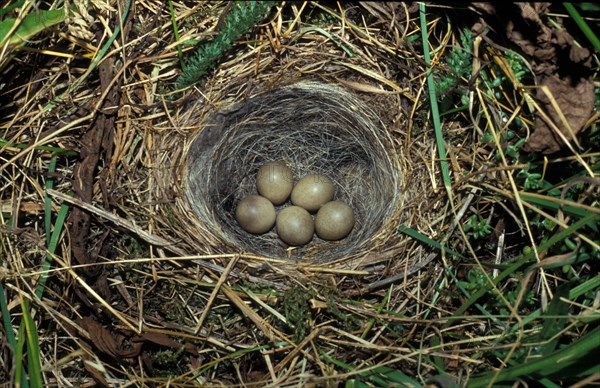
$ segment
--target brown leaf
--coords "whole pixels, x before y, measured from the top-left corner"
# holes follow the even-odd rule
[[[87,203],[92,203],[94,192],[93,188],[96,177],[97,169],[102,159],[110,161],[112,157],[113,135],[116,117],[116,113],[113,107],[118,106],[118,93],[120,82],[112,82],[117,71],[114,58],[109,57],[99,65],[100,82],[102,91],[109,90],[102,103],[102,107],[88,129],[81,138],[80,161],[73,167],[73,189],[75,196]],[[88,264],[95,263],[102,245],[98,241],[90,242],[90,236],[91,216],[83,209],[76,207],[72,210],[70,218],[71,247],[72,255],[78,264]],[[98,267],[91,266],[81,270],[91,277],[96,276],[99,271]],[[106,189],[101,180],[101,186],[103,193]],[[95,249],[89,245],[95,245]]]
[[[544,79],[543,84],[547,86],[575,134],[579,132],[592,113],[594,105],[594,86],[591,79],[582,79],[574,85],[570,77],[561,78],[557,75],[553,75]],[[547,154],[558,152],[565,144],[539,113],[535,122],[536,130],[522,147],[525,152],[540,152]],[[571,141],[571,135],[562,121],[558,113],[553,107],[550,100],[542,90],[538,89],[536,97],[548,115],[567,139]]]
[[[158,345],[164,346],[172,348],[177,348],[184,347],[187,352],[197,357],[198,353],[196,347],[192,344],[189,343],[183,344],[179,342],[172,339],[166,335],[161,333],[151,332],[145,332],[141,334],[133,337],[131,340],[133,343],[147,341],[154,343]]]
[[[514,43],[527,55],[537,79],[537,86],[545,86],[550,92],[568,123],[568,128],[554,107],[551,100],[542,89],[538,89],[535,96],[542,111],[552,122],[548,122],[540,112],[536,112],[535,131],[522,147],[525,152],[541,152],[547,155],[561,150],[565,145],[560,136],[550,127],[553,123],[565,138],[570,141],[573,134],[577,134],[591,115],[594,107],[594,88],[591,67],[591,53],[589,49],[575,45],[573,38],[566,29],[561,29],[547,25],[541,16],[548,12],[551,3],[509,3],[504,7],[496,7],[490,3],[472,3],[470,7],[482,13],[482,17],[473,28],[482,30],[481,24],[491,25],[491,29],[500,33],[504,32],[507,38]]]
[[[143,343],[133,343],[132,348],[122,348],[123,342],[124,342],[122,337],[117,341],[110,331],[92,318],[90,317],[84,317],[76,322],[88,333],[92,344],[99,350],[115,358],[130,358],[139,355]]]

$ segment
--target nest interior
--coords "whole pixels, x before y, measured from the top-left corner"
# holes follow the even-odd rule
[[[400,189],[399,184],[401,171],[394,161],[398,159],[392,141],[376,113],[355,96],[342,88],[319,82],[300,82],[259,93],[246,101],[220,111],[209,118],[198,135],[192,142],[187,155],[186,184],[185,190],[189,203],[199,218],[213,234],[231,246],[244,251],[272,257],[329,261],[368,250],[371,240],[390,219],[399,203]],[[290,167],[296,180],[308,174],[322,174],[332,179],[336,188],[335,198],[348,203],[355,211],[356,224],[350,235],[341,241],[325,241],[316,237],[306,246],[289,250],[278,238],[274,230],[261,236],[244,232],[233,216],[236,203],[246,195],[256,194],[255,178],[258,168],[267,161],[284,160]]]

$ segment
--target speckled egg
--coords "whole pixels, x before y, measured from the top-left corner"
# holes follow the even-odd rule
[[[353,228],[355,222],[353,209],[348,205],[341,201],[331,201],[322,206],[319,210],[315,218],[315,226],[316,234],[321,238],[325,240],[339,240],[347,236]]]
[[[287,200],[291,193],[293,188],[293,176],[292,172],[286,164],[282,161],[275,161],[264,164],[258,171],[256,181],[257,191],[264,197],[271,201],[275,205],[283,204]]]
[[[297,246],[306,244],[312,240],[314,232],[314,222],[312,217],[307,210],[297,206],[290,206],[281,210],[277,216],[276,221],[276,227],[277,233],[281,240],[288,244],[288,245]]]
[[[276,217],[276,212],[273,204],[267,199],[261,196],[255,195],[250,195],[239,201],[235,213],[236,219],[241,227],[246,231],[250,233],[257,234],[265,233],[271,229],[275,223]]]
[[[291,200],[294,205],[299,206],[310,212],[316,211],[323,205],[333,199],[335,189],[332,181],[327,176],[316,174],[311,174],[302,178],[295,186],[291,194]]]

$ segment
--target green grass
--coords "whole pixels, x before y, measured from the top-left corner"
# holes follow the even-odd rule
[[[358,378],[352,378],[346,381],[344,387],[349,388],[365,388],[374,386],[379,387],[401,386],[404,387],[420,387],[421,384],[403,373],[388,367],[382,366],[361,372],[357,372]],[[355,371],[356,367],[337,360],[325,352],[320,352],[324,359],[344,370],[351,371]]]
[[[24,341],[24,335],[21,334],[24,330],[24,325],[22,325],[23,329],[20,328],[19,332],[18,341],[16,336],[14,334],[14,327],[13,327],[10,313],[7,304],[5,297],[6,294],[2,282],[0,282],[0,310],[2,313],[2,319],[4,328],[7,338],[9,346],[15,356],[15,364],[19,363],[15,367],[15,377],[14,381],[16,386],[20,383],[21,387],[28,388],[29,386],[27,378],[27,374],[22,363],[22,357]]]
[[[582,15],[578,11],[572,3],[566,2],[563,5],[571,17],[579,27],[583,33],[592,45],[596,51],[600,51],[600,40],[592,28],[588,24]]]
[[[11,48],[26,44],[28,40],[43,31],[55,25],[63,22],[66,17],[66,11],[63,9],[55,10],[39,10],[26,14],[22,19],[16,18],[6,18],[0,22],[0,48],[7,44]]]
[[[18,339],[15,338],[11,318],[4,295],[4,289],[0,283],[0,311],[2,312],[3,322],[9,345],[15,352],[15,386],[27,387],[43,387],[43,382],[41,368],[41,358],[36,324],[31,314],[31,308],[29,303],[26,299],[21,299],[22,320],[18,330]],[[51,254],[55,251],[68,211],[68,206],[63,204],[57,217],[51,237],[49,233],[51,216],[50,198],[46,196],[46,224],[48,247],[48,253],[42,267],[42,273],[35,293],[37,298],[41,300],[47,278],[47,272],[51,264]],[[49,171],[53,171],[56,160],[54,156]],[[47,182],[47,188],[52,188],[52,181],[50,178]]]
[[[567,375],[576,374],[572,377],[577,377],[581,378],[591,375],[597,371],[597,361],[600,354],[600,348],[598,345],[598,338],[600,338],[600,327],[596,327],[585,335],[576,340],[572,343],[541,357],[512,367],[506,368],[499,372],[488,372],[472,378],[468,381],[468,386],[473,388],[486,387],[501,382],[507,381],[511,382],[524,377],[531,379],[554,378],[563,378]]]
[[[175,41],[180,42],[179,30],[177,26],[177,22],[176,18],[175,11],[173,4],[173,0],[168,0],[170,16],[171,16],[171,21],[173,29]],[[182,45],[177,45],[178,56],[180,63],[183,63],[183,52],[181,46]]]
[[[501,110],[497,114],[511,120],[505,120],[505,127],[493,129],[500,136],[493,142],[483,136],[481,146],[493,148],[494,162],[529,164],[528,168],[515,172],[516,194],[483,185],[479,199],[485,205],[476,213],[472,213],[462,225],[468,244],[477,247],[493,230],[486,217],[491,202],[516,202],[515,194],[524,205],[525,225],[531,225],[536,250],[520,241],[523,252],[495,264],[477,257],[476,263],[466,257],[462,251],[448,247],[404,225],[399,225],[398,230],[423,244],[451,256],[457,264],[445,269],[449,287],[460,292],[462,301],[441,327],[448,333],[443,339],[432,334],[428,346],[436,348],[444,342],[463,339],[460,331],[449,332],[471,317],[476,309],[493,324],[487,333],[495,337],[490,346],[498,348],[479,355],[486,366],[468,380],[467,386],[508,386],[518,380],[538,382],[547,387],[554,387],[586,378],[594,372],[594,362],[600,355],[600,328],[594,327],[600,319],[598,310],[585,313],[577,305],[593,309],[594,298],[600,290],[600,277],[592,275],[599,264],[600,214],[577,205],[591,190],[589,182],[569,185],[589,173],[585,166],[565,163],[550,166],[558,172],[546,170],[548,159],[536,154],[523,155],[519,147],[527,140],[522,136],[523,118]],[[457,100],[440,116],[437,102],[442,82],[460,85],[457,74],[442,72],[428,67],[427,77],[431,115],[436,134],[442,179],[452,201],[443,127],[439,116],[453,120],[467,108],[463,100]],[[490,105],[512,107],[505,99],[513,93],[510,78],[501,76],[501,71],[493,63],[478,74]],[[546,305],[541,304],[539,290],[522,280],[530,275],[553,278],[552,297]],[[569,2],[565,7],[597,51],[600,46],[597,37],[586,21]],[[420,3],[420,18],[424,58],[427,65],[431,65],[425,5]],[[527,71],[518,54],[505,59],[520,81]],[[427,355],[426,360],[442,374],[445,366],[441,358]],[[459,278],[455,272],[460,264],[471,267],[468,278]],[[563,254],[563,259],[538,263],[536,249],[542,259]],[[567,217],[564,228],[557,224],[559,210]],[[592,171],[598,171],[598,158],[589,160]],[[507,365],[499,368],[493,364],[495,360],[503,360]],[[484,252],[481,248],[469,248],[475,256]],[[472,47],[452,49],[469,54]],[[582,237],[581,247],[573,241],[576,235]],[[461,74],[470,74],[470,68],[465,68]],[[494,278],[492,270],[500,271]],[[589,200],[582,203],[593,207]],[[470,40],[463,38],[462,45]],[[493,125],[489,119],[487,125]]]
[[[431,66],[431,59],[430,57],[426,12],[425,2],[419,2],[421,32],[423,47],[423,53],[427,69],[427,79],[431,112],[433,121],[442,177],[444,185],[448,194],[449,201],[452,202],[453,198],[449,168],[441,123],[440,114],[438,106],[438,101],[436,93],[436,84]]]
[[[59,238],[64,228],[67,215],[70,207],[65,203],[62,204],[57,215],[54,223],[54,227],[52,227],[52,198],[46,193],[44,198],[45,202],[44,222],[45,226],[47,250],[46,258],[42,266],[42,271],[36,291],[36,295],[38,299],[42,298],[43,293],[48,276],[47,274],[52,262],[52,256],[55,252],[58,244]],[[54,180],[50,175],[55,172],[57,159],[55,154],[52,158],[48,168],[49,176],[46,181],[46,189],[53,189],[54,185]]]
[[[21,296],[21,303],[22,319],[18,329],[18,336],[15,337],[10,313],[8,308],[3,285],[0,282],[0,311],[2,312],[3,322],[9,345],[14,352],[15,371],[14,384],[25,388],[32,387],[43,387],[41,364],[40,344],[36,325],[32,315],[32,311],[29,301]],[[46,234],[47,252],[46,259],[42,265],[42,271],[35,294],[38,299],[42,298],[49,270],[52,260],[51,255],[55,252],[60,235],[64,227],[69,208],[66,204],[62,204],[52,228],[52,202],[50,197],[46,194],[45,199],[44,223]],[[46,189],[52,189],[54,185],[54,179],[52,175],[56,170],[57,156],[55,155],[51,158],[48,168],[49,176],[46,181]]]
[[[461,319],[470,306],[471,306],[481,298],[495,286],[497,286],[500,282],[509,278],[524,266],[533,264],[535,260],[534,252],[530,250],[529,252],[517,258],[513,263],[506,265],[504,270],[500,274],[484,287],[479,288],[476,292],[453,313],[453,317],[457,319]],[[555,244],[562,241],[573,233],[584,226],[591,221],[599,219],[600,217],[594,213],[589,215],[573,224],[568,228],[558,232],[538,246],[538,250],[541,251],[547,250]],[[447,326],[454,320],[449,319]]]
[[[430,246],[435,249],[443,251],[448,254],[464,259],[466,257],[454,250],[447,247],[439,242],[434,240],[415,230],[409,227],[404,225],[397,226],[398,231],[407,235],[421,242],[426,245]]]
[[[27,364],[30,383],[32,387],[43,387],[43,382],[41,368],[41,357],[39,345],[40,344],[36,325],[31,315],[31,309],[27,300],[22,299],[21,303],[23,315],[23,321],[19,329],[19,339],[26,337],[25,341],[27,350]],[[17,370],[23,370],[18,366],[22,359],[22,358],[17,358]],[[23,334],[23,327],[25,332]]]
[[[45,146],[37,146],[33,148],[36,150],[48,152],[63,156],[76,156],[80,154],[76,151],[72,150],[67,150],[59,147]],[[0,148],[7,147],[12,147],[20,149],[24,149],[28,147],[28,144],[16,143],[12,143],[0,137]]]

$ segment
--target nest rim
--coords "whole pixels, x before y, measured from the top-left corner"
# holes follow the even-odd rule
[[[267,258],[322,263],[337,262],[364,256],[390,238],[395,228],[391,225],[398,217],[403,200],[400,192],[405,183],[401,163],[402,157],[383,121],[360,97],[341,86],[314,80],[303,80],[278,87],[258,91],[248,98],[206,115],[200,128],[191,135],[184,151],[183,187],[185,203],[204,232],[210,234],[209,240],[219,242],[213,245],[219,253],[235,251],[249,252]],[[211,195],[210,188],[199,186],[199,176],[207,173],[209,177],[229,177],[215,169],[198,173],[193,170],[200,161],[206,162],[217,157],[217,150],[225,145],[230,145],[235,135],[256,123],[236,121],[233,128],[227,128],[227,116],[239,114],[240,110],[249,109],[249,116],[266,113],[271,119],[283,109],[290,111],[290,107],[283,104],[292,102],[310,105],[312,101],[306,102],[311,97],[326,100],[337,114],[341,108],[345,114],[336,116],[347,123],[348,117],[358,118],[359,123],[352,123],[346,133],[334,133],[333,139],[349,135],[364,149],[357,149],[362,153],[360,163],[369,162],[376,166],[378,175],[369,184],[370,189],[375,182],[376,201],[359,201],[357,192],[348,191],[349,174],[356,173],[352,171],[341,174],[331,174],[331,169],[315,168],[314,160],[303,167],[298,161],[271,155],[263,155],[255,150],[253,157],[259,159],[245,166],[241,192],[246,195],[257,194],[256,188],[251,184],[260,165],[269,161],[284,160],[292,169],[296,183],[302,176],[312,173],[321,173],[330,177],[336,186],[336,199],[344,200],[357,210],[357,224],[349,236],[339,241],[323,241],[316,236],[307,246],[288,247],[279,240],[274,229],[263,235],[252,235],[242,230],[232,216],[220,217],[214,210],[222,210],[227,198],[220,198],[217,204],[201,200]],[[354,186],[361,186],[356,182],[371,178],[361,165],[359,179],[354,179]],[[337,156],[336,162],[349,157],[350,153],[344,152]],[[297,135],[308,127],[304,125],[291,131]],[[248,153],[244,151],[241,159],[238,151],[237,162],[248,159]],[[229,202],[226,214],[232,215],[234,209]],[[289,205],[289,201],[276,207],[278,211]],[[276,106],[263,109],[265,104],[277,102]],[[241,200],[239,188],[233,202]],[[372,154],[366,153],[365,147],[374,147]],[[285,117],[272,123],[271,128],[277,126]],[[248,108],[248,104],[258,108],[256,112]],[[256,250],[257,240],[264,244]],[[375,211],[369,210],[365,205],[376,207]],[[203,152],[210,153],[203,157],[197,156]],[[356,161],[356,155],[352,155],[351,160]],[[294,95],[302,95],[294,101]],[[366,190],[358,190],[364,196]],[[225,161],[231,168],[231,161]],[[321,136],[316,141],[324,141]],[[350,140],[345,140],[346,147]],[[332,118],[330,111],[328,119]]]

